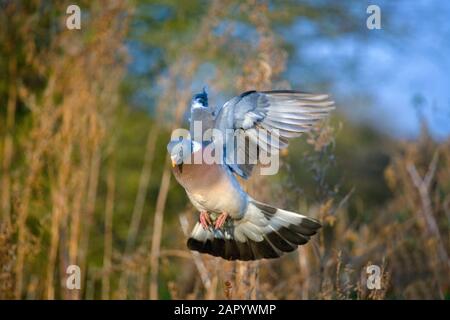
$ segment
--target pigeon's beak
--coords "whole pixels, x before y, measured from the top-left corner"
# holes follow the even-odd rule
[[[172,167],[174,167],[178,164],[177,163],[174,157],[171,157],[171,161]]]

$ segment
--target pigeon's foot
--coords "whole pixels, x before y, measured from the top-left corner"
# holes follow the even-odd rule
[[[228,217],[228,213],[224,212],[220,214],[215,223],[215,229],[219,229],[223,226],[225,222]]]
[[[203,211],[201,212],[200,213],[200,217],[199,219],[201,224],[205,230],[212,224],[209,214],[207,211]]]

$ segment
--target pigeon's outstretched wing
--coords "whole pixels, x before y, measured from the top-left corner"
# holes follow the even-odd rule
[[[316,122],[328,115],[330,111],[334,109],[334,102],[325,94],[313,94],[287,90],[280,90],[276,91],[248,91],[227,101],[217,112],[215,127],[225,133],[227,142],[224,148],[224,154],[225,162],[235,174],[247,179],[250,175],[258,156],[258,150],[262,149],[269,153],[287,147],[288,139],[300,136],[303,133],[309,131]],[[246,140],[257,145],[256,154],[249,144],[227,143],[234,139],[232,130],[239,130]],[[235,155],[243,153],[246,160],[243,164],[236,161],[235,157],[231,159],[227,156],[231,154]]]

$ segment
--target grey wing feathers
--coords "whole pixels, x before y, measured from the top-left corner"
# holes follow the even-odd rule
[[[217,112],[215,127],[225,132],[226,129],[242,129],[243,133],[258,149],[262,149],[268,152],[286,148],[288,144],[288,139],[297,137],[310,130],[315,123],[328,115],[330,111],[334,109],[334,102],[325,94],[315,94],[286,90],[276,91],[249,91],[231,99]],[[232,171],[247,179],[250,175],[256,159],[252,159],[257,153],[246,150],[239,150],[244,152],[246,159],[251,159],[243,164],[238,164],[234,162],[227,162]],[[225,154],[229,153],[233,150],[225,150]],[[262,135],[262,132],[268,133]]]

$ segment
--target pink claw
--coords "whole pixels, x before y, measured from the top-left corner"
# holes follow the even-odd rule
[[[215,229],[221,229],[225,222],[228,217],[228,213],[224,212],[220,214],[216,221],[215,225]]]
[[[199,213],[201,214],[200,215],[199,219],[202,226],[205,230],[208,229],[208,228],[212,223],[208,213],[209,212],[203,211]]]

